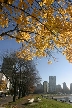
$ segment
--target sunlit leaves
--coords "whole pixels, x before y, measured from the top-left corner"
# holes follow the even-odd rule
[[[27,0],[30,5],[32,4],[34,0]]]
[[[11,4],[13,3],[13,0],[8,0],[8,3]]]
[[[28,41],[30,39],[30,35],[27,33],[23,32],[19,32],[16,37],[16,40],[19,44],[21,42]]]
[[[3,37],[0,36],[0,40],[3,40]]]
[[[5,90],[6,88],[6,83],[3,79],[0,83],[0,90]]]
[[[52,64],[52,61],[50,60],[49,59],[48,64]]]
[[[0,6],[0,25],[3,29],[4,28],[8,27],[10,22],[13,21],[13,24],[11,23],[13,25],[17,27],[14,27],[14,31],[11,29],[12,30],[5,33],[0,34],[0,41],[4,35],[8,36],[7,35],[12,38],[15,38],[18,43],[23,42],[24,45],[21,51],[21,52],[18,53],[19,57],[21,57],[25,56],[27,61],[27,59],[31,60],[34,56],[41,57],[45,57],[49,56],[49,53],[47,53],[47,50],[52,51],[56,48],[62,48],[63,54],[66,55],[67,58],[70,62],[71,57],[70,52],[72,45],[72,5],[69,3],[65,8],[66,3],[64,0],[62,1],[59,0],[55,3],[57,3],[58,7],[56,7],[52,4],[56,2],[53,0],[43,0],[39,1],[35,0],[21,0],[18,2],[10,0],[6,0],[8,1],[6,3],[5,0],[0,0],[1,5]],[[49,61],[49,64],[51,64],[51,61]],[[15,34],[14,32],[15,30],[16,32]]]
[[[0,14],[0,26],[3,27],[8,26],[8,19],[7,17],[6,19],[4,14]]]
[[[20,52],[17,52],[17,56],[20,58],[24,58],[26,60],[32,60],[33,59],[33,55],[31,53],[29,49],[25,49]]]
[[[51,5],[54,1],[55,0],[43,0],[43,4],[46,4],[47,6]]]

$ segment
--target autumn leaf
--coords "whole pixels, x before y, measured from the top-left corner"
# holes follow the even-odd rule
[[[17,53],[19,57],[26,57],[26,61],[27,59],[31,60],[35,56],[40,58],[43,57],[48,57],[46,56],[53,58],[54,61],[54,58],[51,52],[55,49],[58,51],[59,51],[59,48],[63,54],[64,56],[65,54],[67,61],[68,59],[70,63],[71,62],[72,54],[71,55],[72,47],[72,6],[70,2],[69,1],[68,5],[65,4],[67,3],[63,0],[61,6],[60,3],[61,1],[59,0],[55,2],[54,0],[43,0],[39,1],[35,0],[28,0],[26,1],[22,0],[18,1],[12,0],[7,0],[7,2],[4,0],[0,0],[0,30],[1,28],[0,36],[0,40],[5,39],[8,35],[9,39],[10,37],[15,39],[17,43],[23,43],[24,47],[23,45],[21,49],[20,48],[20,52]],[[47,62],[50,64],[53,62],[49,61]],[[68,7],[64,8],[64,4]],[[55,6],[57,6],[56,3],[58,4],[58,7]]]
[[[52,64],[52,61],[48,61],[48,64]]]

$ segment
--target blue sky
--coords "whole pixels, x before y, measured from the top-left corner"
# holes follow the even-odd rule
[[[42,83],[44,81],[48,81],[49,83],[49,76],[56,76],[56,80],[57,84],[61,84],[62,87],[62,83],[65,82],[66,82],[67,86],[70,87],[70,83],[72,83],[72,64],[67,61],[65,57],[64,55],[63,57],[63,55],[59,53],[58,55],[56,52],[55,57],[58,58],[58,62],[53,62],[50,66],[47,62],[47,58],[43,58],[40,60],[41,59],[37,60],[37,65],[38,63],[37,68],[42,79]],[[18,44],[15,40],[11,39],[13,40],[4,40],[0,41],[0,53],[1,53],[7,50],[7,49],[11,50],[15,49],[15,50],[20,48],[21,44]]]
[[[66,82],[67,86],[70,87],[70,83],[72,83],[72,64],[67,61],[65,57],[64,55],[63,57],[63,55],[59,53],[60,54],[56,54],[57,59],[58,57],[58,62],[54,62],[50,65],[48,65],[47,60],[48,59],[44,58],[40,60],[37,61],[39,62],[37,68],[39,71],[42,78],[42,82],[46,80],[47,81],[49,82],[49,76],[56,76],[56,84],[61,84],[61,86],[63,86],[62,83],[65,82]]]

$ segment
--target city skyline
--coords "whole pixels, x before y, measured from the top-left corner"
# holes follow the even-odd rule
[[[42,92],[46,94],[47,93],[60,93],[67,94],[71,93],[72,95],[72,82],[70,85],[70,89],[68,88],[65,82],[63,82],[63,89],[60,84],[56,85],[56,76],[49,76],[49,84],[48,81],[44,81],[41,85],[41,83],[37,84],[36,89],[36,93],[42,93]]]
[[[57,81],[56,84],[61,84],[61,87],[63,87],[63,82],[67,82],[66,83],[69,89],[70,87],[70,83],[72,83],[72,64],[67,61],[65,57],[66,56],[64,56],[60,53],[58,54],[56,54],[57,59],[58,57],[58,62],[54,62],[50,65],[47,64],[47,60],[48,59],[44,58],[40,60],[37,61],[39,62],[37,68],[37,70],[38,68],[41,73],[42,74],[40,74],[42,78],[42,82],[46,80],[47,81],[49,81],[49,77],[47,76],[56,76],[57,77]],[[44,68],[43,66],[44,64]]]
[[[63,88],[63,84],[64,82],[61,84],[56,82],[56,85],[61,85],[62,89]],[[69,87],[66,82],[65,82],[68,88],[70,89],[70,85],[71,83],[72,85],[72,81],[70,84],[69,82]],[[47,81],[49,84],[49,80],[44,80]],[[44,81],[42,81],[41,83],[42,85]],[[48,79],[49,79],[49,78],[48,77]]]
[[[64,56],[60,53],[58,53],[55,51],[54,55],[57,59],[58,62],[54,62],[50,65],[48,65],[48,59],[46,58],[38,59],[37,62],[38,65],[36,66],[42,79],[41,83],[44,81],[48,81],[49,80],[48,76],[56,76],[57,77],[56,80],[57,80],[56,84],[61,84],[62,88],[63,86],[63,84],[61,83],[65,82],[66,82],[66,83],[69,89],[70,87],[70,83],[72,83],[72,64],[67,61],[65,57],[66,56]],[[11,40],[4,40],[0,41],[0,53],[1,53],[7,50],[7,49],[10,50],[15,50],[20,48],[21,46],[22,45],[18,43],[13,39]]]
[[[44,82],[48,82],[49,85],[49,81],[48,81],[44,80],[46,81],[41,82],[42,86]],[[57,87],[58,85],[61,86],[62,90],[64,88],[60,85],[62,84],[56,84]],[[67,86],[66,82],[65,82],[61,83],[64,84],[65,83],[68,88],[70,89],[70,87]],[[55,76],[48,76],[51,77],[57,77]],[[72,83],[71,82],[69,86],[71,85],[72,87]]]

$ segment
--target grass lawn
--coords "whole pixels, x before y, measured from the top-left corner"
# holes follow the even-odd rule
[[[22,98],[19,100],[18,100],[15,102],[14,103],[12,102],[7,105],[3,105],[7,108],[72,108],[72,105],[66,103],[62,103],[54,100],[42,98],[40,97],[42,96],[38,95],[30,95],[28,96],[27,96],[23,98]],[[41,101],[39,102],[35,102],[31,104],[27,104],[27,99],[32,98],[34,98],[36,101],[36,97],[37,97],[41,98]]]

